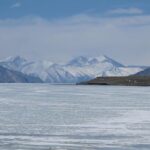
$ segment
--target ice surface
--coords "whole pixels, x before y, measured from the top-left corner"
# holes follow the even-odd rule
[[[0,149],[5,150],[150,150],[150,87],[139,87],[93,86],[60,85],[38,84],[0,84]]]

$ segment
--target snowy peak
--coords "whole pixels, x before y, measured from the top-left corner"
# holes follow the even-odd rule
[[[0,65],[8,69],[20,72],[24,74],[29,75],[40,78],[42,81],[50,83],[74,83],[83,81],[91,79],[100,76],[125,76],[129,75],[134,74],[142,70],[140,67],[126,67],[121,64],[118,62],[104,55],[100,55],[102,56],[94,57],[87,57],[81,56],[73,59],[66,64],[65,65],[52,63],[51,61],[45,61],[47,60],[41,61],[28,61],[25,59],[19,56],[11,57],[9,57],[1,61],[0,60]]]
[[[26,65],[28,63],[27,60],[19,56],[14,56],[16,57],[9,57],[0,61],[0,65],[2,65],[2,66],[12,70],[19,71],[21,71],[22,67]]]
[[[70,66],[81,67],[100,64],[106,63],[109,63],[113,65],[114,66],[119,67],[123,67],[123,65],[116,61],[104,55],[100,55],[102,56],[94,57],[88,57],[80,56],[70,61],[67,65]]]
[[[11,56],[5,59],[1,61],[4,62],[11,62],[17,64],[22,64],[27,62],[27,60],[22,57],[18,56],[13,57]]]
[[[108,58],[108,57],[104,55],[101,55],[97,57],[93,57],[89,58],[92,60],[90,61],[94,61],[94,60],[98,62],[103,62],[107,60]]]
[[[68,66],[72,66],[81,67],[89,64],[89,59],[88,58],[83,56],[78,56],[80,57],[77,57],[71,60],[67,65]]]
[[[105,59],[105,60],[102,61],[104,62],[108,62],[112,64],[114,65],[112,66],[119,67],[125,67],[125,66],[117,61],[116,61],[113,59],[109,57],[105,56],[104,55]]]

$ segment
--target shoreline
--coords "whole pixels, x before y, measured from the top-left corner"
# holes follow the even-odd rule
[[[94,79],[88,81],[77,83],[77,85],[105,85],[110,86],[108,85],[119,86],[150,86],[150,76],[126,76],[122,77],[98,77]]]

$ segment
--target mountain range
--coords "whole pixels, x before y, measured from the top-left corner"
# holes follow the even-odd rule
[[[26,59],[19,56],[11,57],[9,57],[0,61],[0,66],[7,69],[12,71],[19,72],[27,76],[35,78],[39,80],[40,78],[43,82],[50,83],[75,83],[83,81],[92,79],[99,76],[126,76],[134,74],[138,72],[143,71],[144,68],[139,66],[135,66],[129,67],[131,66],[126,66],[106,56],[102,55],[103,56],[93,57],[88,57],[80,56],[75,58],[64,64],[57,63],[57,64],[50,61],[45,61],[47,60],[41,61],[32,61],[26,60]]]
[[[43,82],[40,78],[29,75],[23,74],[23,73],[11,70],[8,69],[1,66],[0,67],[0,83],[41,83]]]

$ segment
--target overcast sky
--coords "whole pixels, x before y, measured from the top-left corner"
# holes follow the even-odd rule
[[[150,65],[150,0],[0,0],[0,59],[10,56],[19,55],[31,59],[40,60],[44,59],[56,62],[61,62],[80,55],[87,56],[96,56],[104,54],[121,62],[121,63],[135,65]]]

